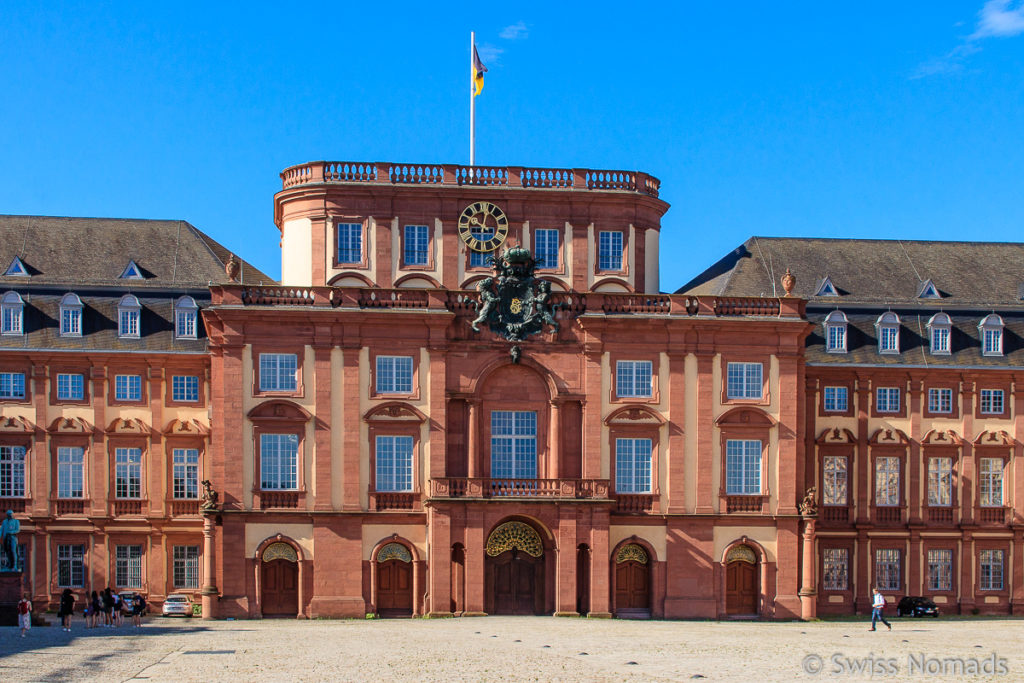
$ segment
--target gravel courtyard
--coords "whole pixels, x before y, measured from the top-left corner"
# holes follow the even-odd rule
[[[804,623],[717,622],[649,622],[521,617],[491,617],[470,619],[370,621],[228,621],[208,622],[152,618],[140,629],[85,629],[80,617],[69,634],[55,626],[34,628],[23,640],[14,627],[0,627],[0,681],[137,680],[174,682],[195,681],[536,681],[688,681],[693,679],[775,681],[826,679],[951,680],[1024,680],[1024,619],[893,620],[894,631],[869,632],[864,621]],[[962,674],[957,665],[979,665],[978,676]],[[999,668],[992,675],[993,655]]]

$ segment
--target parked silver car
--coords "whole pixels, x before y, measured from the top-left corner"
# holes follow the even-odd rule
[[[180,616],[191,617],[193,612],[192,604],[188,596],[183,594],[169,594],[163,603],[162,612],[162,616]]]

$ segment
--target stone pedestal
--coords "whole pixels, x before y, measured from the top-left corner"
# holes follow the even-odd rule
[[[17,605],[25,589],[23,571],[2,571],[0,575],[0,626],[17,626]]]

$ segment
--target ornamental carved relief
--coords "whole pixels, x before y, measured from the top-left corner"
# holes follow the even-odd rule
[[[730,563],[736,561],[740,561],[752,564],[757,564],[757,558],[755,552],[748,546],[742,544],[731,549],[727,555],[726,559],[726,563]]]
[[[394,559],[407,563],[412,563],[412,555],[407,547],[399,543],[392,542],[385,545],[377,552],[377,562],[379,563]]]
[[[541,539],[537,531],[527,524],[513,521],[501,524],[491,533],[487,541],[485,549],[488,556],[495,557],[509,550],[516,549],[535,557],[541,557],[543,553],[543,547]]]
[[[269,562],[274,560],[281,559],[291,562],[297,563],[298,559],[296,551],[290,544],[282,542],[276,542],[271,544],[263,551],[262,558],[262,562]]]
[[[642,546],[632,543],[623,546],[616,555],[615,562],[619,564],[629,561],[633,561],[647,565],[649,558],[646,551]]]

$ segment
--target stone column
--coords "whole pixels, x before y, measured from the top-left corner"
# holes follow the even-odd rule
[[[816,601],[817,597],[816,580],[815,525],[816,521],[815,516],[804,515],[802,558],[802,581],[799,593],[801,605],[801,619],[806,621],[816,619]]]
[[[467,473],[469,478],[475,478],[480,476],[480,465],[479,461],[480,455],[479,441],[480,417],[480,400],[474,398],[467,400],[469,416],[468,423],[469,421],[467,445]]]
[[[206,514],[203,519],[203,537],[204,541],[203,558],[203,587],[201,591],[202,611],[202,619],[211,620],[216,618],[215,607],[219,592],[216,586],[215,570],[216,566],[214,544],[214,519],[212,515]]]
[[[557,400],[550,400],[551,411],[550,416],[549,449],[547,461],[547,478],[560,478],[561,462],[561,402]]]

